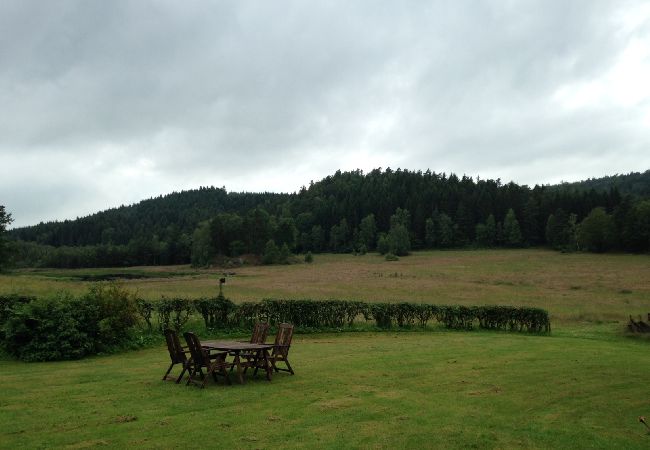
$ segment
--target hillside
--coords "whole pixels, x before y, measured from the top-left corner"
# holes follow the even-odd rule
[[[404,226],[408,248],[462,247],[469,245],[492,246],[550,245],[559,248],[566,247],[575,234],[575,224],[581,221],[596,207],[602,207],[608,214],[614,214],[621,234],[625,225],[630,228],[618,243],[624,249],[645,249],[645,237],[639,244],[634,228],[644,220],[629,216],[635,198],[650,195],[650,171],[588,180],[580,183],[530,187],[513,183],[503,184],[498,180],[475,180],[469,177],[407,170],[376,169],[365,174],[361,171],[337,172],[293,194],[258,193],[229,193],[222,189],[212,187],[174,193],[69,221],[44,223],[12,230],[9,235],[18,243],[17,259],[20,265],[50,265],[68,267],[188,263],[194,252],[203,251],[202,262],[217,253],[235,256],[244,253],[262,253],[267,242],[272,238],[280,246],[287,243],[289,250],[301,252],[373,250],[381,233],[388,233],[397,222]],[[548,219],[557,216],[558,225],[552,228],[553,239],[549,242]],[[210,220],[202,229],[198,224]]]
[[[552,187],[562,189],[571,189],[588,190],[593,189],[600,192],[605,192],[615,187],[622,195],[631,195],[644,198],[650,197],[650,169],[643,172],[631,172],[628,174],[619,174],[597,178],[592,178],[578,182],[568,183],[562,183]]]

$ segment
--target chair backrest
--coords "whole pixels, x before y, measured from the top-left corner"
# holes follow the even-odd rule
[[[165,329],[164,332],[165,337],[169,353],[172,363],[181,363],[186,361],[187,359],[186,355],[181,345],[178,335],[176,331],[171,329]]]
[[[270,325],[267,323],[257,322],[254,327],[254,328],[250,342],[256,344],[261,344],[265,343],[268,333]]]
[[[278,332],[277,332],[274,344],[273,353],[275,355],[280,354],[286,357],[288,353],[291,344],[294,326],[290,324],[286,323],[282,323],[278,325]]]
[[[184,335],[186,341],[194,364],[202,365],[206,366],[209,362],[209,360],[206,356],[204,350],[201,345],[200,341],[194,333],[190,332],[186,332]]]

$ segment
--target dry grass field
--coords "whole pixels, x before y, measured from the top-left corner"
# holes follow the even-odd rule
[[[417,252],[396,262],[388,262],[376,254],[359,255],[315,255],[314,263],[283,266],[247,266],[229,269],[224,293],[234,301],[257,300],[264,298],[355,299],[370,301],[403,301],[470,305],[499,304],[521,306],[537,306],[549,310],[554,324],[607,323],[624,323],[630,315],[650,313],[650,256],[615,254],[564,254],[548,250],[527,249],[519,250],[451,251]],[[129,273],[143,278],[122,281],[126,287],[144,297],[176,296],[192,298],[216,295],[218,287],[217,279],[223,275],[224,269],[197,270],[187,266],[143,267],[123,269],[45,270],[27,270],[0,277],[0,293],[17,293],[43,295],[62,289],[74,292],[85,292],[90,282],[79,281],[78,277],[91,274]]]

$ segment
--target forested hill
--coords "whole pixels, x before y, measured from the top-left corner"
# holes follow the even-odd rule
[[[593,189],[601,192],[610,190],[611,188],[615,188],[623,195],[631,195],[643,198],[650,198],[650,169],[643,172],[632,172],[628,174],[620,174],[598,178],[592,178],[578,182],[568,183],[563,183],[553,186],[558,189],[571,189],[588,190]]]
[[[628,186],[625,176],[609,177],[616,180],[616,186],[608,188],[598,180],[587,180],[594,188],[578,184],[530,187],[513,183],[503,184],[499,181],[407,170],[376,169],[366,174],[360,171],[338,172],[292,194],[257,193],[230,193],[214,187],[176,193],[109,210],[72,221],[54,222],[12,230],[11,235],[16,243],[16,262],[20,265],[41,265],[62,267],[186,263],[191,260],[205,262],[217,254],[232,256],[244,253],[262,254],[270,240],[295,252],[320,251],[344,252],[376,249],[383,236],[396,241],[395,229],[406,235],[406,247],[411,248],[440,248],[469,246],[511,246],[548,245],[559,248],[576,245],[578,225],[595,210],[606,222],[608,241],[595,246],[600,251],[612,248],[646,252],[645,224],[650,204],[632,196],[621,195],[617,186]],[[644,179],[649,172],[628,176]],[[638,181],[629,185],[640,186]]]
[[[116,245],[127,244],[135,239],[150,239],[154,237],[160,241],[174,241],[184,234],[190,237],[199,222],[209,219],[222,212],[232,212],[243,213],[259,205],[274,213],[276,205],[288,198],[288,194],[266,193],[227,193],[225,189],[212,187],[202,187],[198,189],[178,192],[145,200],[135,204],[111,209],[74,220],[50,222],[11,230],[10,235],[16,239],[54,246],[83,246],[101,244],[111,244]]]

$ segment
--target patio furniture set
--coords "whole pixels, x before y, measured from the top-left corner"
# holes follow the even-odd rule
[[[193,383],[203,388],[208,377],[211,376],[217,382],[218,376],[222,376],[227,384],[231,384],[229,376],[235,369],[239,383],[244,384],[244,376],[250,368],[255,376],[260,369],[265,373],[267,381],[271,381],[273,372],[284,371],[294,374],[288,358],[293,332],[293,325],[284,323],[278,325],[278,331],[273,344],[266,344],[266,340],[269,329],[269,323],[256,323],[250,341],[218,341],[212,340],[202,341],[192,332],[183,333],[187,346],[182,346],[177,332],[168,328],[164,333],[171,361],[170,365],[162,380],[172,380],[179,384],[186,372],[188,376],[186,385]],[[181,364],[182,371],[177,378],[168,376],[176,364]],[[286,368],[278,367],[279,362],[285,363]]]

